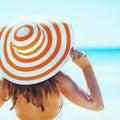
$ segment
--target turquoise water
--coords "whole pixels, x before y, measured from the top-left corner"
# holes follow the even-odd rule
[[[92,48],[86,49],[88,48],[84,49],[86,48],[82,48],[78,50],[85,51],[94,65],[113,65],[111,66],[118,65],[119,67],[120,63],[119,65],[120,61],[120,48]]]
[[[120,120],[119,114],[120,108],[119,109],[120,105],[120,48],[106,48],[102,49],[98,48],[90,49],[83,48],[79,50],[81,50],[85,52],[89,58],[89,61],[90,59],[92,65],[100,87],[102,94],[105,107],[105,108],[103,111],[97,112],[87,110],[83,108],[81,108],[75,105],[66,99],[65,100],[65,105],[63,113],[63,120]],[[62,70],[68,74],[73,78],[75,82],[81,86],[86,88],[83,75],[79,68],[72,63],[71,58],[65,65]],[[11,102],[10,101],[4,105],[0,110],[0,120],[18,120],[15,114],[15,112],[14,110],[10,112],[9,110]]]

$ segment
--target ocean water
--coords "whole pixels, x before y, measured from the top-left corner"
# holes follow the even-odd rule
[[[66,99],[65,100],[65,104],[63,114],[63,120],[120,120],[120,114],[119,116],[120,106],[120,48],[90,48],[92,49],[85,48],[79,49],[78,47],[79,50],[84,51],[87,55],[92,65],[97,79],[101,90],[105,108],[101,111],[91,111],[77,106],[72,103]],[[86,86],[82,72],[76,65],[72,63],[71,59],[69,59],[62,69],[65,72],[70,75],[75,82],[79,85],[85,89],[86,89]],[[13,111],[9,111],[10,105],[11,107],[11,103],[10,101],[6,103],[5,104],[1,109],[0,107],[0,120],[17,120],[14,109]]]

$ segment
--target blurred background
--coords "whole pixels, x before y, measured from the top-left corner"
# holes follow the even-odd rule
[[[0,0],[0,16],[1,14],[0,25],[4,25],[17,18],[34,15],[45,15],[60,16],[69,20],[70,20],[73,25],[75,37],[75,46],[84,47],[120,47],[120,1],[118,0],[56,0],[50,0],[52,1],[46,0],[33,0],[35,1],[23,0],[19,1],[13,0]]]
[[[35,15],[42,15],[59,16],[65,18],[69,20],[73,26],[74,36],[74,47],[78,49],[86,52],[92,64],[97,78],[101,89],[104,101],[105,107],[104,111],[98,112],[90,111],[76,106],[67,100],[65,98],[65,107],[63,116],[63,120],[77,120],[81,119],[88,120],[90,119],[95,120],[107,120],[105,119],[114,120],[120,120],[119,112],[120,110],[120,52],[120,0],[49,0],[36,0],[32,1],[28,0],[22,0],[18,1],[14,0],[0,0],[0,30],[4,25],[8,24],[18,18],[30,16]],[[63,68],[63,71],[71,75],[75,81],[75,82],[83,87],[85,87],[84,79],[82,74],[80,70],[73,64],[72,65],[70,59]],[[4,105],[0,110],[1,120],[17,120],[17,118],[14,111],[8,111],[11,105],[10,101]],[[79,79],[78,74],[80,77]]]

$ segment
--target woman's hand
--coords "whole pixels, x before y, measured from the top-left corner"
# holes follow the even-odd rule
[[[82,68],[80,69],[84,69],[88,67],[88,66],[92,66],[91,65],[88,59],[86,54],[77,50],[75,50],[72,48],[70,52],[71,57],[73,62],[80,67]]]

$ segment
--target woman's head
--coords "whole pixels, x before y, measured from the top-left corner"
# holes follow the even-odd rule
[[[43,82],[37,84],[31,85],[21,85],[15,84],[11,82],[10,82],[4,78],[3,81],[3,83],[4,89],[5,87],[8,93],[8,99],[7,99],[8,101],[10,97],[11,98],[13,102],[13,107],[12,105],[11,110],[13,109],[16,103],[19,96],[21,95],[26,99],[28,103],[30,102],[34,105],[41,108],[41,109],[43,112],[45,108],[44,107],[43,101],[46,99],[47,99],[48,96],[52,96],[53,94],[57,94],[55,95],[59,96],[59,91],[58,86],[56,80],[55,81],[53,77]]]

